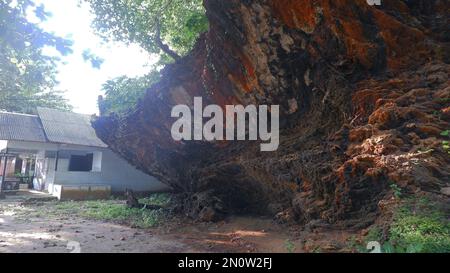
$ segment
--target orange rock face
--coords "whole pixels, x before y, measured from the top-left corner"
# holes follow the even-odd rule
[[[286,0],[230,1],[205,0],[211,30],[201,36],[195,48],[188,56],[164,69],[161,82],[151,87],[146,96],[126,118],[100,117],[95,123],[98,135],[115,150],[139,168],[153,175],[187,195],[186,208],[195,218],[205,206],[224,213],[231,212],[267,212],[266,208],[284,210],[283,219],[288,215],[300,221],[320,220],[334,222],[377,215],[380,201],[390,197],[389,183],[398,183],[407,193],[417,190],[436,191],[450,183],[449,156],[442,146],[445,137],[441,133],[449,128],[449,42],[448,16],[449,2],[437,0],[383,1],[381,6],[369,6],[365,0]],[[280,146],[276,152],[261,153],[256,142],[176,142],[170,136],[172,105],[181,104],[191,105],[194,96],[202,96],[205,104],[279,104],[281,113]]]

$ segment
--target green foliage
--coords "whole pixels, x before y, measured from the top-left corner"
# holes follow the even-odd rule
[[[160,59],[158,65],[163,65],[171,62],[188,53],[192,48],[199,35],[208,30],[208,23],[203,5],[201,0],[85,0],[90,6],[92,11],[95,16],[93,26],[99,35],[107,41],[112,40],[138,44],[150,53],[159,55]],[[106,97],[99,105],[101,114],[109,114],[113,112],[121,115],[129,111],[143,95],[146,89],[159,80],[160,75],[155,69],[146,76],[136,78],[120,77],[106,82],[103,87]],[[87,56],[86,60],[93,60]]]
[[[95,19],[93,25],[99,34],[107,40],[111,39],[131,43],[136,43],[151,53],[166,55],[165,59],[169,56],[173,58],[172,52],[176,55],[184,55],[192,48],[198,35],[208,29],[208,22],[205,15],[205,11],[201,0],[84,0],[89,3],[92,10],[95,15]]]
[[[145,76],[136,78],[129,78],[125,76],[120,77],[110,80],[103,84],[102,90],[105,92],[105,98],[101,101],[99,101],[99,107],[102,115],[107,115],[113,112],[119,115],[123,115],[133,108],[139,99],[142,98],[148,88],[153,84],[159,80],[160,76],[159,72],[155,71]]]
[[[450,154],[450,148],[449,141],[442,141],[442,147],[444,150],[445,151],[449,154]]]
[[[450,145],[448,140],[444,140],[443,142],[442,140],[442,149],[450,155]],[[450,130],[446,130],[440,133],[441,136],[446,137],[448,138],[449,136]]]
[[[159,193],[157,194],[153,194],[147,197],[139,199],[139,202],[145,204],[153,205],[166,206],[170,201],[170,195],[166,193]]]
[[[155,210],[131,208],[126,207],[123,202],[112,200],[101,201],[73,201],[59,202],[53,205],[56,211],[62,214],[77,214],[83,217],[106,221],[110,221],[129,225],[140,228],[147,228],[156,226],[161,223],[165,213],[161,210]],[[148,204],[164,206],[170,201],[169,195],[165,194],[155,194],[141,200],[139,201]]]
[[[450,223],[448,218],[446,217],[448,208],[444,208],[436,203],[424,198],[417,200],[412,198],[406,200],[396,211],[393,221],[390,226],[387,235],[388,239],[382,244],[381,249],[382,253],[450,253]],[[376,226],[369,230],[368,234],[364,239],[363,245],[359,246],[354,246],[358,251],[367,252],[364,247],[368,242],[373,241],[382,242],[382,230]]]
[[[401,189],[398,185],[393,183],[393,184],[390,185],[390,187],[392,190],[395,198],[399,199],[399,197],[400,199],[402,195],[402,191]]]
[[[58,58],[46,56],[42,54],[42,49],[47,46],[55,48],[63,55],[71,53],[71,48],[72,42],[44,31],[35,24],[29,22],[26,18],[26,13],[31,11],[41,20],[45,20],[49,15],[42,6],[35,6],[32,1],[26,0],[0,0],[0,110],[23,112],[34,112],[37,106],[44,106],[68,110],[71,108],[63,97],[61,91],[54,91],[54,88],[57,83],[55,79],[56,70],[55,69]]]
[[[159,223],[162,213],[160,210],[154,210],[131,208],[127,208],[124,204],[120,204],[112,202],[98,201],[87,201],[84,205],[84,209],[81,213],[81,215],[86,217],[99,220],[112,221],[122,223],[127,223],[135,227],[143,228],[147,228],[155,226]]]
[[[285,244],[285,247],[288,253],[293,253],[296,249],[295,245],[291,240],[287,239],[284,244]]]
[[[92,53],[89,49],[87,49],[82,52],[82,56],[84,60],[84,61],[89,62],[93,68],[100,69],[104,61],[105,60],[101,58]]]
[[[389,233],[389,241],[398,252],[450,252],[450,223],[446,216],[445,209],[427,199],[416,200],[412,199],[406,202],[397,212],[391,225]]]

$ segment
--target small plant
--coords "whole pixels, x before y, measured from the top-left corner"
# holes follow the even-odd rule
[[[442,140],[442,146],[443,150],[449,154],[450,154],[450,147],[449,142],[448,140],[444,140],[443,142]],[[450,133],[450,130],[446,130],[440,133],[441,136],[446,137],[448,138]]]
[[[402,197],[402,191],[400,187],[396,184],[392,183],[390,186],[391,190],[393,191],[394,197],[398,199]]]
[[[448,137],[450,134],[450,130],[446,130],[444,131],[443,131],[439,134],[442,136]]]
[[[288,253],[292,253],[296,250],[296,246],[295,245],[291,240],[287,239],[285,242],[285,247],[288,252]]]
[[[442,147],[446,153],[447,152],[449,155],[450,153],[450,148],[449,141],[442,141]]]

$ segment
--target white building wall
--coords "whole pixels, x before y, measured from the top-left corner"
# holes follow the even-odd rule
[[[55,177],[55,184],[68,184],[99,185],[110,185],[113,192],[123,192],[127,187],[135,191],[149,191],[156,192],[170,189],[155,178],[144,173],[138,170],[127,162],[108,149],[102,150],[101,171],[81,172],[68,172],[68,160],[63,160],[62,166],[58,160],[58,170]]]
[[[36,157],[37,171],[35,181],[35,185],[45,185],[44,189],[52,193],[54,184],[73,185],[110,185],[113,192],[121,192],[128,188],[137,191],[146,191],[153,192],[170,190],[167,186],[158,181],[157,179],[138,170],[109,149],[74,145],[62,145],[50,143],[41,143],[14,141],[8,141],[8,148],[19,149],[33,150],[37,151]],[[69,159],[65,158],[58,159],[58,169],[55,173],[55,158],[45,158],[45,152],[55,152],[58,150],[64,150],[79,151],[89,153],[94,153],[94,158],[93,171],[89,172],[68,172]]]
[[[102,154],[102,176],[104,181],[109,181],[113,191],[123,191],[127,187],[137,191],[164,191],[169,189],[168,186],[160,182],[155,178],[144,173],[138,170],[133,166],[110,150],[106,148]]]

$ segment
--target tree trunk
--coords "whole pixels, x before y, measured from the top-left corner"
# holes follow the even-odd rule
[[[241,1],[206,0],[205,5],[210,23],[210,31],[200,37],[192,53],[162,70],[162,80],[151,87],[130,115],[122,119],[112,116],[99,118],[94,124],[98,134],[108,145],[137,167],[185,194],[184,206],[195,217],[206,207],[233,213],[256,212],[269,213],[302,221],[318,220],[332,222],[376,215],[380,203],[389,191],[389,183],[398,183],[412,191],[417,188],[438,191],[441,186],[450,182],[449,157],[438,152],[432,157],[422,153],[412,165],[400,163],[416,154],[417,144],[431,143],[441,129],[450,128],[448,116],[442,115],[440,120],[430,115],[434,111],[444,111],[445,105],[439,102],[439,97],[449,97],[448,74],[448,29],[445,12],[449,7],[448,1],[384,1],[382,6],[370,6],[364,1],[337,1],[331,0],[309,1],[277,0]],[[174,120],[170,115],[172,106],[180,104],[192,105],[194,96],[202,96],[204,105],[213,103],[222,106],[230,104],[280,104],[280,148],[274,152],[260,152],[257,141],[223,141],[219,142],[191,141],[179,142],[172,139],[170,130]],[[418,87],[424,100],[415,101],[411,92],[419,93]],[[206,193],[210,198],[201,197],[201,203],[198,194]],[[425,63],[431,60],[435,66]]]

